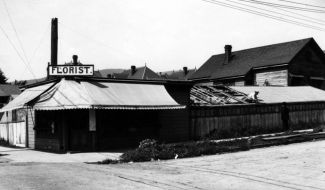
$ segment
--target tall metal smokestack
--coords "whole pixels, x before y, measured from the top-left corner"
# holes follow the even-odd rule
[[[57,65],[58,51],[58,20],[57,18],[53,18],[51,22],[51,65]]]

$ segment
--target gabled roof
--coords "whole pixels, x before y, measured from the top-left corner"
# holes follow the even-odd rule
[[[62,78],[60,81],[50,83],[26,89],[25,91],[3,108],[2,107],[1,112],[22,108],[28,105],[37,110],[53,110],[76,109],[127,109],[132,110],[136,109],[147,110],[155,110],[159,109],[161,110],[170,109],[183,109],[187,106],[178,104],[169,94],[163,84],[147,84],[123,83],[104,81],[86,81],[71,80]]]
[[[131,70],[128,70],[126,71],[128,75],[127,74],[127,79],[141,79],[145,80],[150,79],[161,79],[160,76],[153,71],[149,68],[146,66],[142,67],[136,68],[136,70],[134,74],[131,73]]]
[[[252,68],[256,68],[264,66],[278,65],[283,64],[288,64],[298,53],[302,48],[312,41],[316,43],[312,38],[305,39],[294,41],[282,43],[259,47],[237,51],[232,52],[231,57],[229,63],[225,63],[225,54],[214,55],[203,64],[190,78],[191,79],[209,78],[210,79],[222,78],[238,76],[243,76],[247,74]]]
[[[99,70],[99,72],[102,78],[103,77],[105,78],[109,75],[113,75],[119,73],[121,73],[125,70],[121,69],[103,69]]]
[[[6,96],[17,95],[21,93],[21,92],[18,87],[19,86],[14,85],[2,84],[0,84],[0,96]]]

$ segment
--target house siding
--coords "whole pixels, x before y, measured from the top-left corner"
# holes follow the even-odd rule
[[[235,81],[234,84],[236,86],[245,86],[245,81],[243,80],[239,80],[241,81]]]
[[[27,143],[27,147],[32,148],[34,149],[35,147],[35,111],[32,109],[26,109],[27,115],[27,136],[28,138]]]
[[[187,109],[181,109],[177,110],[168,110],[160,111],[159,114],[159,119],[161,124],[160,133],[160,139],[167,142],[171,142],[184,141],[189,139],[189,113]]]
[[[312,45],[308,45],[303,49],[299,53],[292,61],[290,66],[289,67],[289,72],[292,76],[289,75],[290,86],[310,85],[311,86],[325,90],[325,80],[316,80],[312,78],[325,78],[325,61],[323,57],[324,56],[320,56],[320,52],[317,51],[318,48],[317,48]]]
[[[265,82],[268,81],[269,85],[284,86],[288,86],[288,70],[286,69],[283,70],[273,71],[260,72],[256,72],[255,75],[255,82],[254,80],[255,85],[261,86],[266,85]]]

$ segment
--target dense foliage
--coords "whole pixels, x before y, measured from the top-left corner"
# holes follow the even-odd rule
[[[250,148],[247,144],[247,139],[240,140],[233,142],[218,142],[206,140],[202,141],[193,142],[189,142],[170,144],[160,144],[155,140],[149,139],[145,139],[147,140],[142,141],[137,149],[126,152],[120,156],[120,162],[136,162],[157,160],[161,160],[182,158],[198,156],[205,155],[210,155],[218,153],[233,151],[235,149],[240,149],[245,150]]]
[[[6,77],[1,69],[0,70],[0,84],[6,84],[8,79]]]

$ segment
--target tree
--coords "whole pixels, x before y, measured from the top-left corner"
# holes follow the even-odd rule
[[[0,84],[6,84],[8,79],[6,77],[1,69],[0,70]]]

